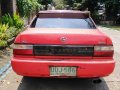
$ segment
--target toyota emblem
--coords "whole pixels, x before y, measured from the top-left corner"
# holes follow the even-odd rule
[[[64,42],[68,39],[66,37],[62,37],[59,39],[63,42]]]

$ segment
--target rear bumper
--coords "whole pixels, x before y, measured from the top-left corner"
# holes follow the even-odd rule
[[[100,61],[101,60],[97,61],[93,60],[94,61],[68,61],[70,60],[62,61],[51,61],[45,60],[47,61],[37,60],[21,60],[14,58],[13,58],[11,62],[13,70],[18,74],[24,76],[39,77],[51,77],[50,74],[49,67],[52,66],[74,66],[78,67],[77,70],[77,76],[75,77],[82,78],[87,78],[98,77],[102,77],[107,76],[113,72],[115,65],[115,64],[114,60],[110,59],[112,60]],[[59,76],[58,78],[60,78]]]

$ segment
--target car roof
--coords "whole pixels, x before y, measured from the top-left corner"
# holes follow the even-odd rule
[[[69,10],[47,10],[45,11],[40,11],[38,14],[39,17],[42,18],[86,18],[90,17],[90,12],[88,11],[83,11]]]

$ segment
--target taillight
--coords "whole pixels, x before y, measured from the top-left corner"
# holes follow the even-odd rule
[[[114,50],[113,46],[94,46],[94,56],[98,56],[99,58],[99,56],[108,57],[112,57],[114,52]]]
[[[29,45],[25,44],[27,45],[18,44],[14,44],[13,47],[13,51],[14,55],[33,55],[33,45]]]

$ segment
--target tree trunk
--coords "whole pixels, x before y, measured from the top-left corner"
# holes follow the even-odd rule
[[[0,1],[0,19],[1,17],[1,0]]]
[[[15,6],[14,3],[15,5],[15,0],[2,0],[1,3],[2,16],[3,15],[10,13],[8,14],[12,15],[13,15],[13,14],[15,10]]]

